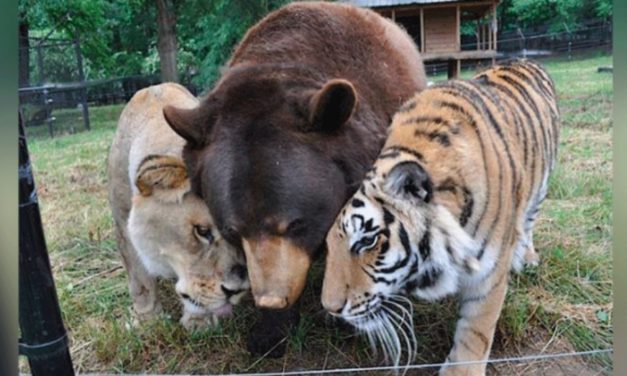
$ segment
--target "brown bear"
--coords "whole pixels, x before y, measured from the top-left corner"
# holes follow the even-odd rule
[[[301,294],[312,259],[323,251],[325,235],[342,206],[355,190],[380,150],[392,117],[401,104],[426,86],[424,68],[415,44],[406,32],[390,21],[369,10],[348,5],[322,2],[300,2],[288,5],[268,15],[249,30],[235,50],[222,76],[213,89],[195,109],[164,108],[164,114],[171,127],[187,141],[184,154],[194,189],[207,203],[224,237],[245,252],[253,296],[263,314],[249,338],[249,350],[263,354],[285,336],[285,327],[277,328],[276,323],[293,323],[298,315],[293,306]],[[282,355],[282,346],[277,346],[272,355]]]

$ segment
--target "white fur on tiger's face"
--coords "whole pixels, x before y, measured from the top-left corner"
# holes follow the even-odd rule
[[[460,307],[453,347],[440,374],[447,375],[484,375],[496,324],[504,301],[510,269],[518,272],[524,265],[537,265],[538,256],[533,247],[532,233],[539,206],[547,194],[547,181],[555,163],[559,136],[559,116],[553,82],[538,64],[524,59],[493,67],[466,81],[456,80],[436,84],[417,94],[402,106],[394,117],[386,142],[376,162],[358,190],[343,208],[327,236],[327,256],[321,303],[329,313],[345,320],[367,334],[373,345],[380,343],[386,353],[398,364],[402,349],[406,346],[410,361],[416,344],[408,295],[431,301],[453,294],[459,295]],[[453,362],[472,362],[454,366]]]

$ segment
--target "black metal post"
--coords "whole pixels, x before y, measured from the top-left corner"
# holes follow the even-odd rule
[[[51,106],[52,100],[48,95],[48,89],[44,88],[42,92],[42,95],[43,103],[47,116],[46,120],[45,121],[47,124],[49,132],[49,134],[51,138],[54,136],[53,125],[55,118],[56,117],[52,116],[52,111]]]
[[[28,357],[31,372],[33,376],[74,376],[74,371],[69,352],[67,335],[63,323],[49,261],[41,220],[36,191],[21,116],[19,118],[19,320],[21,335],[19,353]]]
[[[79,79],[83,87],[80,89],[81,97],[81,108],[84,121],[85,129],[90,131],[90,123],[88,107],[87,100],[87,90],[85,86],[85,79],[83,65],[82,55],[80,47],[80,43],[78,39],[75,39],[73,43],[74,44],[77,61],[79,75]]]
[[[43,58],[42,49],[40,44],[38,44],[36,48],[37,58],[37,63],[39,71],[39,85],[43,85],[46,81],[46,77],[45,75]]]

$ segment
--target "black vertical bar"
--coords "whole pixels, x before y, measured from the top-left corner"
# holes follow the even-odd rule
[[[68,347],[68,342],[59,307],[42,226],[36,191],[21,117],[19,117],[19,322],[22,337],[19,346],[20,354],[28,357],[31,372],[33,376],[73,376],[74,372]]]
[[[52,115],[52,110],[50,107],[51,100],[48,95],[48,90],[49,89],[45,88],[42,90],[43,104],[46,110],[46,114],[47,116],[46,120],[45,120],[48,126],[49,134],[52,139],[53,135],[54,137],[53,124],[54,119]]]
[[[87,102],[87,90],[85,86],[85,79],[83,67],[83,61],[80,46],[79,40],[75,38],[74,44],[77,61],[79,75],[79,79],[83,87],[80,89],[81,95],[81,107],[84,121],[85,129],[90,131],[90,123],[88,107]]]
[[[40,44],[38,44],[36,48],[37,56],[37,61],[39,72],[39,85],[43,85],[44,84],[46,79],[44,69],[44,65],[43,58],[42,49]]]

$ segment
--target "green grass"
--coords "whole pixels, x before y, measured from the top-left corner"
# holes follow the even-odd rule
[[[83,132],[79,121],[74,127],[75,133],[59,132],[59,136],[49,138],[46,127],[28,128],[27,133],[50,255],[64,319],[71,338],[71,353],[78,372],[215,373],[313,369],[378,365],[382,359],[369,352],[365,340],[346,327],[333,321],[323,312],[319,302],[323,265],[320,260],[315,264],[303,297],[300,323],[288,341],[288,351],[283,359],[252,358],[246,351],[246,337],[257,316],[250,300],[236,308],[236,314],[216,329],[189,334],[178,324],[179,310],[170,282],[164,280],[161,292],[167,313],[165,317],[139,327],[131,326],[130,304],[125,275],[116,251],[111,217],[106,198],[105,160],[122,106],[90,108],[92,131]],[[596,73],[597,65],[611,65],[611,56],[593,56],[571,61],[554,59],[543,61],[556,84],[563,121],[558,167],[551,179],[548,197],[542,207],[535,231],[535,245],[542,258],[541,266],[514,276],[497,330],[493,352],[494,357],[604,348],[612,346],[612,238],[612,139],[612,74]],[[440,362],[451,346],[456,314],[456,302],[450,299],[437,304],[415,303],[415,327],[420,347],[415,363]],[[609,372],[612,360],[608,356],[559,362],[580,362],[580,373]],[[76,110],[54,112],[61,130],[73,128],[60,123],[76,121]],[[498,366],[500,374],[531,374],[531,370]],[[28,370],[22,359],[21,370]]]

